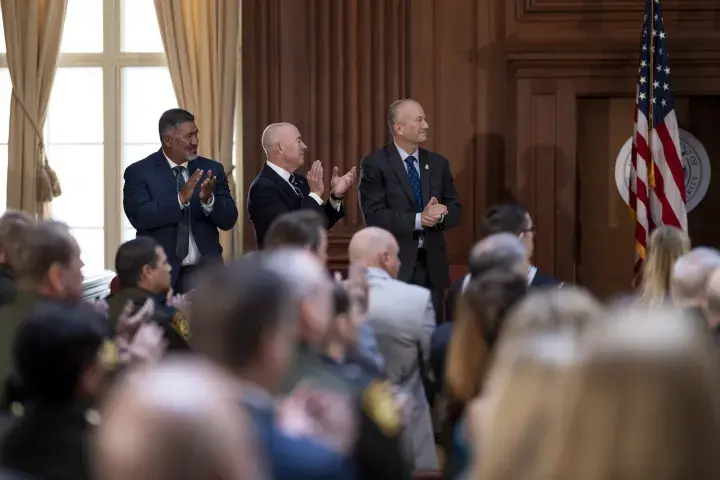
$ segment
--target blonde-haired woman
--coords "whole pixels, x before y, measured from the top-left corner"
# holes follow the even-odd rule
[[[714,480],[720,478],[720,464],[717,451],[720,441],[720,366],[715,345],[704,327],[686,317],[682,311],[662,309],[650,312],[645,309],[631,309],[614,315],[583,338],[577,363],[568,374],[559,416],[543,440],[544,450],[538,457],[540,464],[532,478],[545,480],[569,479],[598,480]],[[521,474],[512,478],[531,478]],[[491,480],[505,480],[502,476]]]
[[[665,303],[669,298],[673,265],[678,258],[690,251],[691,245],[690,239],[687,234],[680,229],[670,226],[660,226],[651,233],[648,241],[647,256],[642,273],[642,278],[639,290],[639,302],[646,305],[655,306]]]

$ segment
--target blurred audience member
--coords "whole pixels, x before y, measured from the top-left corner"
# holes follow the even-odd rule
[[[720,252],[714,249],[706,247],[697,247],[676,260],[673,266],[671,285],[671,292],[676,305],[689,311],[698,318],[705,320],[705,310],[707,306],[707,288],[708,280],[712,272],[720,266]]]
[[[335,445],[344,445],[346,440],[351,440],[348,450],[360,478],[395,479],[409,478],[411,473],[402,449],[401,436],[404,426],[401,412],[392,388],[381,376],[367,370],[338,368],[338,362],[324,354],[333,314],[332,290],[334,284],[316,262],[312,262],[309,256],[301,251],[284,250],[271,253],[265,259],[266,264],[285,279],[300,299],[301,325],[297,356],[285,380],[282,391],[291,397],[304,396],[306,391],[314,391],[325,401],[319,400],[329,431],[339,433]],[[350,437],[344,431],[353,432],[356,425],[358,434]]]
[[[671,300],[670,295],[673,271],[673,266],[678,259],[690,251],[690,240],[686,233],[676,227],[668,226],[660,226],[652,232],[648,240],[647,257],[643,267],[641,282],[639,288],[639,300],[641,304],[650,305],[656,305],[665,303]]]
[[[580,357],[570,371],[560,404],[560,418],[551,424],[547,435],[542,437],[543,452],[535,457],[541,461],[512,476],[485,477],[499,480],[519,478],[605,480],[661,478],[665,480],[710,479],[720,478],[720,464],[717,460],[717,446],[720,442],[720,368],[717,359],[717,348],[704,327],[681,311],[669,310],[631,310],[612,313],[586,336],[580,346]]]
[[[17,296],[13,302],[0,307],[0,381],[4,382],[12,372],[11,361],[11,346],[17,330],[35,304],[46,299],[71,302],[77,302],[82,298],[83,264],[80,257],[80,249],[66,224],[54,221],[39,222],[27,230],[22,244],[18,249],[18,259],[14,273],[17,290]]]
[[[248,410],[259,433],[259,438],[272,478],[277,480],[290,479],[329,479],[351,474],[350,465],[344,453],[321,439],[302,431],[289,432],[282,429],[274,397],[293,360],[301,308],[307,313],[313,310],[311,305],[305,304],[301,307],[300,296],[293,291],[291,285],[272,269],[267,268],[264,263],[265,253],[244,258],[208,275],[198,288],[196,300],[190,305],[194,331],[191,343],[193,350],[205,356],[224,368],[240,381],[238,407],[244,405]],[[294,420],[301,425],[315,424],[309,410],[300,408],[293,411]],[[326,279],[323,270],[313,258],[305,257],[305,265],[321,279]],[[307,288],[312,289],[312,281],[307,281]],[[297,262],[286,267],[298,267]]]
[[[26,399],[23,405],[14,404],[13,411],[19,417],[0,443],[0,465],[35,478],[68,479],[91,479],[88,463],[88,434],[99,422],[98,414],[92,407],[103,385],[106,374],[115,367],[118,360],[117,346],[105,339],[104,318],[85,303],[70,306],[49,300],[36,304],[19,330],[14,345],[14,359]]]
[[[239,393],[235,381],[224,372],[200,360],[187,358],[173,360],[140,371],[129,377],[111,393],[102,411],[103,422],[97,432],[94,462],[98,480],[251,480],[270,479],[258,454],[252,421],[238,405]]]
[[[164,335],[168,343],[168,351],[187,350],[190,328],[187,313],[168,304],[172,296],[170,284],[171,278],[171,269],[164,250],[155,240],[149,237],[138,237],[121,245],[115,255],[115,267],[119,284],[119,291],[111,296],[108,301],[109,310],[108,315],[109,324],[114,332],[117,327],[118,319],[129,302],[133,306],[131,311],[137,311],[150,298],[154,303],[154,311],[152,320],[163,329]]]
[[[458,314],[450,337],[445,366],[445,389],[448,403],[447,412],[442,431],[442,442],[448,453],[446,472],[450,475],[456,475],[465,468],[465,458],[462,454],[456,455],[458,448],[453,448],[453,437],[457,435],[457,429],[461,429],[467,403],[480,394],[485,380],[485,375],[499,338],[502,333],[507,313],[525,294],[528,288],[527,275],[528,262],[524,246],[518,237],[507,233],[501,233],[489,236],[474,247],[471,253],[470,280],[460,302]]]
[[[375,227],[367,227],[354,234],[349,245],[349,260],[365,265],[370,286],[367,317],[367,322],[371,326],[385,362],[385,371],[389,381],[403,392],[409,395],[412,409],[407,419],[405,438],[415,469],[438,469],[438,464],[429,406],[423,380],[423,373],[428,371],[430,355],[430,338],[436,325],[431,293],[428,289],[396,280],[400,264],[398,257],[399,246],[394,236],[385,230]]]
[[[285,213],[277,217],[271,224],[265,238],[265,249],[290,248],[296,248],[305,249],[314,254],[323,265],[327,264],[328,239],[325,224],[326,220],[316,210],[304,209]]]
[[[14,271],[17,271],[17,263],[20,259],[20,249],[28,235],[29,230],[36,224],[33,218],[23,212],[18,211],[8,210],[0,218],[0,307],[13,301],[17,293]]]
[[[720,342],[720,268],[716,268],[709,277],[706,289],[707,301],[707,307],[705,311],[707,323],[717,341]]]

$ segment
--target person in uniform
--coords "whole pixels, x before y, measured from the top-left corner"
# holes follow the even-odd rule
[[[88,462],[89,435],[99,422],[99,415],[93,408],[107,372],[114,368],[118,359],[117,347],[105,337],[102,314],[87,304],[69,305],[55,301],[37,303],[20,328],[14,344],[14,360],[27,399],[24,404],[14,403],[12,411],[17,418],[0,443],[0,467],[34,478],[48,478],[82,480],[91,478]]]
[[[154,308],[153,321],[163,329],[168,351],[190,350],[188,342],[190,331],[188,318],[182,309],[173,306],[173,300],[170,294],[171,269],[164,250],[155,240],[149,237],[138,237],[121,245],[117,251],[115,261],[119,290],[108,298],[108,319],[110,328],[115,331],[118,325],[118,319],[126,309],[137,311],[149,298],[154,300]]]

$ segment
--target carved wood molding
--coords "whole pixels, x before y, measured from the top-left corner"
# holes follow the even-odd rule
[[[579,0],[516,0],[516,19],[520,22],[530,22],[565,21],[572,22],[594,20],[636,20],[644,10],[644,2],[637,0],[597,0],[593,1]],[[707,20],[709,13],[716,12],[720,13],[720,2],[713,0],[667,0],[662,3],[664,15],[672,17],[682,14],[683,20]]]

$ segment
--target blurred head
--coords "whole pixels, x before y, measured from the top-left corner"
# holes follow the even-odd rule
[[[19,289],[25,291],[33,291],[52,297],[68,300],[76,300],[82,297],[82,288],[83,278],[82,269],[84,265],[80,256],[80,249],[66,224],[55,221],[45,221],[38,223],[28,231],[24,242],[19,249],[19,257],[16,274]]]
[[[684,480],[690,478],[718,478],[720,474],[716,446],[720,440],[720,371],[717,359],[717,347],[708,334],[706,327],[676,310],[638,308],[613,312],[584,338],[580,347],[580,357],[569,373],[559,417],[543,440],[542,464],[537,478],[608,480],[646,478],[662,478],[666,480]],[[658,452],[663,452],[662,461],[658,464]]]
[[[720,254],[717,250],[705,247],[698,247],[677,259],[672,267],[671,290],[674,300],[678,305],[686,307],[707,307],[707,283],[712,272],[720,266]]]
[[[519,238],[511,233],[498,233],[489,235],[475,245],[471,250],[469,260],[469,272],[472,277],[495,268],[499,268],[510,269],[524,276],[527,282],[528,269],[530,265],[528,260],[526,247]]]
[[[574,336],[579,336],[589,324],[594,323],[603,313],[603,306],[587,291],[581,287],[569,286],[561,289],[543,289],[529,292],[508,314],[503,334],[503,341],[521,337],[532,336],[542,333],[554,334],[566,332]]]
[[[258,463],[259,456],[251,420],[239,405],[242,393],[229,377],[214,366],[200,359],[176,358],[141,370],[125,378],[109,395],[102,412],[103,421],[95,434],[93,461],[99,480],[240,480],[261,478]]]
[[[54,403],[67,403],[83,397],[95,397],[99,392],[106,374],[115,365],[106,361],[103,350],[105,344],[104,317],[91,307],[81,303],[70,304],[53,301],[47,301],[36,305],[18,331],[13,348],[13,356],[25,395],[31,402]]]
[[[690,239],[682,230],[671,226],[662,226],[655,229],[651,234],[648,240],[647,257],[643,268],[639,299],[643,304],[661,304],[667,301],[670,293],[674,262],[690,251]]]
[[[289,123],[275,123],[267,126],[262,135],[262,146],[265,151],[268,160],[291,173],[304,164],[304,158],[307,148],[297,127]]]
[[[532,260],[534,252],[535,225],[530,215],[525,207],[519,203],[505,203],[492,206],[487,210],[483,219],[481,227],[483,237],[499,233],[509,233],[518,237],[525,247],[528,260]]]
[[[350,262],[353,263],[357,262],[367,267],[373,267],[381,269],[388,273],[393,278],[397,278],[401,264],[399,257],[399,244],[393,235],[389,232],[377,227],[366,227],[355,233],[350,241],[348,249]]]
[[[325,218],[313,210],[303,209],[282,214],[275,219],[270,226],[265,237],[265,249],[296,248],[306,249],[315,255],[322,265],[326,265],[328,257],[328,241]]]
[[[483,396],[468,409],[468,421],[475,450],[475,458],[483,460],[477,463],[479,478],[498,480],[525,478],[532,478],[541,459],[545,437],[556,422],[561,405],[564,385],[569,369],[573,366],[577,354],[576,339],[572,336],[552,334],[539,334],[518,340],[512,352],[497,360],[490,373]]]
[[[393,102],[390,106],[388,112],[388,124],[393,138],[396,143],[402,147],[412,146],[413,148],[407,153],[413,153],[416,148],[427,140],[430,127],[423,109],[419,103],[411,99],[404,99]]]
[[[198,157],[198,136],[199,132],[195,122],[195,118],[193,114],[183,109],[176,108],[165,111],[161,116],[159,122],[159,133],[163,150],[165,154],[170,160],[179,165],[193,160]]]
[[[29,231],[36,223],[32,217],[23,212],[11,210],[7,210],[0,218],[0,264],[7,265],[14,269],[17,268],[16,264],[18,260],[20,247],[25,240]]]
[[[286,282],[295,298],[299,303],[300,321],[299,340],[315,346],[320,346],[327,337],[329,328],[333,315],[333,282],[329,277],[324,267],[318,263],[315,256],[305,250],[295,249],[280,249],[263,254],[263,264]]]
[[[327,339],[331,342],[335,342],[349,348],[355,347],[357,340],[357,320],[351,306],[351,298],[346,288],[341,284],[335,284],[333,287],[333,297],[334,317],[331,323]]]
[[[155,240],[149,237],[138,237],[121,245],[116,253],[115,262],[115,267],[120,288],[141,288],[149,292],[156,294],[167,292],[171,286],[171,268],[164,250]]]
[[[294,352],[299,314],[299,302],[292,289],[292,285],[263,263],[262,254],[243,258],[217,269],[209,270],[197,289],[190,307],[190,316],[193,332],[190,342],[194,352],[204,355],[230,371],[269,390],[274,389],[283,377]],[[313,260],[312,264],[317,266],[317,262]]]

